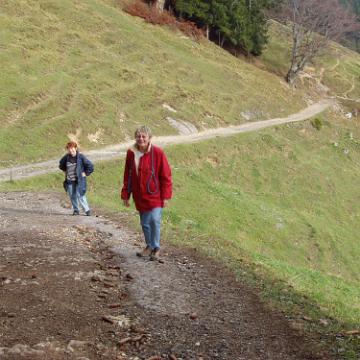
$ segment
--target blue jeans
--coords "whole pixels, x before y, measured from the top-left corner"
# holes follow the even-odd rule
[[[141,224],[147,246],[152,250],[160,248],[160,233],[162,213],[162,208],[158,207],[153,209],[150,211],[140,213]]]
[[[80,213],[79,212],[79,202],[80,204],[84,210],[86,212],[90,210],[86,197],[86,195],[81,196],[78,189],[78,185],[74,182],[70,183],[68,183],[67,187],[67,191],[72,204],[72,205],[74,212]]]

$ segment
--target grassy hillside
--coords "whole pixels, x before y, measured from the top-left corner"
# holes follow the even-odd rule
[[[231,261],[241,259],[259,265],[263,273],[270,273],[283,280],[295,290],[308,296],[317,304],[326,308],[328,315],[355,325],[360,323],[359,256],[358,236],[360,229],[360,194],[358,190],[358,176],[360,168],[360,126],[355,122],[345,123],[328,113],[321,118],[324,125],[319,132],[310,121],[303,124],[290,125],[225,139],[220,139],[189,146],[176,146],[166,149],[174,168],[175,196],[167,215],[167,239],[180,245],[184,244],[200,248],[210,255]],[[109,183],[101,183],[108,189],[99,197],[109,198],[108,194],[117,192],[119,165],[110,170],[110,166],[104,165],[104,170],[111,172]],[[95,177],[96,191],[100,187]],[[114,207],[119,202],[115,196]]]
[[[306,86],[313,87],[319,82],[329,88],[329,94],[342,97],[346,97],[360,101],[360,58],[359,54],[336,43],[331,43],[327,48],[322,51],[316,59],[305,68],[305,72],[311,77],[305,77],[299,82]],[[291,56],[292,37],[290,28],[275,22],[271,22],[269,29],[269,43],[261,58],[267,69],[283,77],[287,74]],[[352,107],[360,107],[360,103],[354,104],[353,102]]]
[[[164,217],[164,237],[167,241],[180,246],[190,246],[227,264],[243,279],[261,285],[264,296],[292,313],[294,325],[302,327],[311,326],[327,334],[336,334],[356,328],[360,322],[359,257],[358,235],[360,231],[360,193],[358,189],[358,176],[360,169],[360,126],[356,121],[342,120],[330,112],[318,119],[323,125],[319,131],[314,121],[284,126],[196,144],[170,147],[166,149],[174,171],[174,198]],[[123,161],[98,164],[96,173],[91,177],[90,202],[114,211],[127,211],[122,208],[118,197]],[[0,189],[61,189],[62,174],[45,178],[28,180],[26,182],[0,185]],[[338,347],[347,349],[342,355],[347,359],[355,359],[359,346],[355,338],[338,338]],[[134,223],[138,222],[136,213],[132,209]],[[304,315],[312,321],[303,321]]]
[[[199,129],[243,123],[249,115],[250,121],[288,115],[305,107],[305,89],[310,89],[320,81],[330,88],[330,93],[355,99],[360,97],[360,56],[335,44],[307,70],[312,78],[303,78],[303,85],[291,90],[277,74],[284,75],[287,69],[289,32],[278,25],[271,27],[271,40],[262,60],[271,73],[233,57],[214,45],[206,42],[197,43],[167,29],[149,25],[122,12],[112,0],[2,0],[0,6],[0,167],[57,157],[63,153],[63,146],[69,137],[76,136],[85,150],[128,140],[137,124],[148,123],[157,135],[176,133],[166,120],[167,116],[191,122]],[[360,322],[359,262],[360,250],[358,243],[360,207],[358,176],[360,163],[360,126],[357,119],[344,120],[338,113],[328,112],[315,120],[189,145],[169,147],[167,151],[174,171],[174,198],[164,216],[164,238],[169,242],[198,248],[204,253],[228,264],[241,278],[261,286],[265,297],[292,311],[297,326],[320,325],[324,334],[334,334],[357,327]],[[115,211],[123,211],[118,199],[123,160],[99,164],[91,179],[89,196],[91,203]],[[0,185],[0,190],[35,189],[61,189],[62,174]],[[356,359],[356,338],[339,338],[338,348],[344,348],[342,357]],[[313,321],[306,323],[301,318],[305,312]],[[164,103],[176,109],[176,113],[164,108]],[[132,208],[129,214],[138,222]]]
[[[0,43],[2,55],[0,59],[0,166],[60,156],[68,134],[76,135],[85,149],[120,142],[132,135],[135,126],[145,121],[154,127],[156,134],[177,133],[166,121],[166,115],[191,122],[200,129],[239,123],[247,120],[240,114],[245,111],[254,120],[286,115],[305,107],[302,93],[290,91],[281,79],[233,57],[214,45],[206,42],[197,43],[167,29],[145,24],[142,20],[129,16],[106,0],[43,0],[35,2],[31,0],[5,0],[0,3]],[[162,104],[167,104],[178,110],[176,114],[164,108]]]

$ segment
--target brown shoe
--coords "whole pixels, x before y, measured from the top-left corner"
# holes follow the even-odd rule
[[[160,249],[156,249],[152,250],[152,251],[150,255],[150,260],[153,261],[157,261],[161,263],[163,263],[164,262],[162,258],[160,256]]]
[[[145,257],[150,255],[151,254],[151,250],[150,247],[146,246],[141,252],[136,252],[136,255],[139,257]]]

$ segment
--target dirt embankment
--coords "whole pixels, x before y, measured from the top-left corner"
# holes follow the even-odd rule
[[[164,263],[153,262],[135,257],[135,251],[143,244],[140,235],[127,229],[125,217],[114,221],[101,216],[72,216],[66,200],[60,194],[38,193],[0,193],[0,299],[0,359],[112,359],[202,359],[275,360],[331,359],[327,354],[321,353],[314,342],[290,327],[284,316],[267,310],[254,292],[235,280],[226,270],[194,253],[164,246]]]

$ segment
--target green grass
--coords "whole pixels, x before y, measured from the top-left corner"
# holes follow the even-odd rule
[[[319,57],[315,58],[313,62],[309,63],[306,71],[316,79],[329,88],[331,94],[341,96],[346,96],[352,99],[360,99],[360,58],[359,54],[336,43],[330,43],[330,45],[320,53]],[[266,49],[261,57],[262,60],[267,69],[283,77],[287,74],[290,63],[292,42],[291,44],[291,31],[289,27],[274,22],[270,22],[269,33],[269,42]],[[304,79],[304,85],[311,88],[316,82]],[[352,103],[352,107],[356,107],[356,103]]]
[[[214,45],[204,41],[197,43],[167,29],[145,24],[142,20],[130,17],[114,6],[114,0],[55,1],[5,0],[1,2],[0,25],[0,167],[61,156],[69,133],[76,134],[83,148],[88,149],[124,141],[131,137],[135,126],[145,122],[152,126],[156,135],[175,133],[166,120],[166,115],[192,122],[200,129],[241,123],[246,120],[240,113],[252,114],[252,120],[284,116],[305,107],[303,90],[288,88],[278,75],[285,75],[289,57],[287,28],[271,26],[271,40],[262,60],[272,74],[231,56]],[[292,313],[311,315],[316,325],[319,319],[328,318],[329,325],[320,331],[331,334],[358,327],[360,322],[359,258],[360,250],[358,243],[360,209],[358,191],[360,129],[355,120],[343,121],[331,112],[309,121],[197,144],[170,147],[166,149],[174,171],[174,198],[164,217],[164,239],[176,245],[194,247],[226,264],[242,279],[260,288],[265,299]],[[359,97],[360,56],[334,44],[313,65],[317,75],[324,68],[322,81],[333,94]],[[112,211],[129,211],[120,207],[119,192],[123,161],[98,163],[90,181],[89,201],[93,204]],[[62,173],[18,182],[0,183],[1,191],[32,190],[61,190]],[[337,345],[346,349],[343,358],[355,358],[356,339],[351,338]],[[175,115],[162,107],[164,102],[178,110]],[[88,136],[99,132],[98,142],[91,141]]]
[[[140,19],[129,16],[107,1],[97,0],[44,0],[37,2],[29,0],[5,0],[1,3],[0,26],[0,44],[2,55],[0,61],[0,165],[5,167],[11,160],[19,163],[59,156],[69,134],[76,134],[82,146],[87,149],[120,142],[132,136],[135,125],[146,122],[152,125],[156,134],[177,133],[166,121],[166,115],[189,121],[201,129],[240,123],[245,121],[240,112],[250,112],[255,120],[287,115],[297,111],[305,106],[301,92],[290,93],[282,81],[277,77],[235,58],[215,45],[205,41],[198,43],[168,29],[146,24]],[[162,107],[165,102],[178,111],[175,115]],[[98,141],[89,140],[88,135],[99,133]]]
[[[252,133],[190,145],[173,146],[166,149],[173,168],[174,184],[174,198],[164,215],[163,236],[165,240],[179,246],[195,247],[205,254],[226,264],[241,278],[262,289],[262,294],[267,300],[296,315],[298,322],[304,314],[314,319],[309,325],[329,335],[358,327],[360,320],[359,256],[358,235],[360,231],[358,177],[360,162],[360,126],[354,121],[343,121],[328,113],[321,117],[322,126],[319,131],[310,120],[301,124],[293,124]],[[126,211],[121,205],[119,194],[121,183],[123,161],[98,163],[90,181],[89,199],[91,203],[112,211]],[[30,179],[20,182],[0,184],[0,190],[61,189],[62,173],[52,176]],[[346,358],[354,359],[357,346],[356,338],[345,339],[337,338],[339,347],[346,347]],[[319,329],[319,319],[327,319],[329,326]]]

